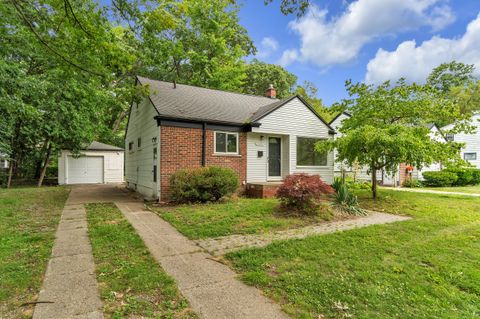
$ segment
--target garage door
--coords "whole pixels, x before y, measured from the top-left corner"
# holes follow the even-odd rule
[[[69,156],[67,165],[68,169],[68,184],[75,184],[98,183],[103,183],[103,174],[104,168],[103,157],[99,156],[85,156],[76,158]]]

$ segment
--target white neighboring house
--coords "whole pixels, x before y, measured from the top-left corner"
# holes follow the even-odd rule
[[[82,154],[78,157],[74,157],[70,150],[62,150],[58,160],[58,182],[60,185],[69,184],[92,184],[115,183],[122,183],[124,180],[124,149],[114,146],[94,141],[86,148],[80,152]]]
[[[480,168],[480,114],[476,114],[472,116],[469,124],[475,127],[475,131],[471,134],[462,133],[452,134],[448,134],[449,130],[453,129],[454,124],[447,125],[441,129],[444,132],[446,132],[445,137],[448,141],[452,141],[461,143],[465,144],[460,153],[461,157],[477,168]]]
[[[411,174],[412,174],[412,178],[419,180],[424,180],[422,172],[433,171],[439,171],[443,169],[443,167],[441,163],[434,163],[430,165],[425,167],[423,167],[420,171],[416,168],[414,168]],[[429,137],[434,140],[442,142],[447,142],[447,141],[440,128],[438,128],[436,124],[432,124],[429,126],[430,130]]]
[[[371,174],[368,167],[360,167],[353,169],[345,163],[339,161],[335,161],[334,169],[334,173],[335,177],[341,177],[343,169],[347,175],[360,181],[371,181]],[[349,113],[344,111],[333,118],[329,123],[332,128],[337,132],[336,137],[342,136],[342,133],[339,131],[341,127],[344,120],[350,118],[351,116]],[[377,178],[380,183],[384,185],[398,185],[398,174],[394,174],[393,176],[387,174],[382,170],[377,171]],[[334,158],[338,157],[336,151],[334,151]]]
[[[135,190],[150,199],[169,200],[169,179],[177,170],[197,168],[204,166],[218,166],[231,168],[236,173],[243,188],[260,192],[252,196],[267,197],[266,188],[278,186],[284,177],[293,173],[319,174],[327,183],[333,182],[333,153],[321,154],[314,152],[314,145],[318,140],[333,138],[334,131],[300,96],[294,96],[281,100],[276,99],[276,90],[272,87],[268,88],[265,96],[256,96],[222,91],[137,77],[137,85],[149,86],[151,94],[139,103],[131,105],[125,141],[125,175],[128,188]]]

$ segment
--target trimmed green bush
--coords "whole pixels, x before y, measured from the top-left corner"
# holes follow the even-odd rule
[[[445,171],[428,171],[423,173],[424,180],[423,184],[427,186],[440,187],[452,186],[458,179],[458,177],[456,173]]]
[[[195,169],[179,170],[170,177],[170,183],[171,199],[176,202],[182,203],[191,202],[200,202],[217,201],[225,196],[231,195],[239,188],[239,181],[235,172],[231,168],[211,167],[207,167]]]

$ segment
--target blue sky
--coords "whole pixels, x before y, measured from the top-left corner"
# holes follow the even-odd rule
[[[455,60],[476,65],[478,69],[476,75],[480,75],[480,0],[360,0],[353,1],[337,0],[312,0],[313,5],[303,18],[297,19],[294,15],[285,16],[280,13],[278,0],[267,6],[263,5],[263,0],[245,0],[241,3],[240,22],[248,31],[259,51],[257,58],[266,62],[281,64],[289,71],[298,76],[300,83],[306,80],[315,84],[319,90],[318,96],[328,105],[346,96],[344,85],[345,80],[364,81],[373,84],[405,76],[409,81],[422,82],[432,68],[441,63]]]

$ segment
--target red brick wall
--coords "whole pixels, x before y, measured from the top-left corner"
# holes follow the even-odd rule
[[[169,180],[171,175],[179,169],[194,168],[201,167],[202,147],[202,130],[195,128],[188,128],[161,126],[160,131],[160,180],[161,200],[168,200],[169,192]],[[214,155],[214,131],[207,129],[206,142],[206,166],[217,166],[231,168],[237,173],[241,184],[246,180],[246,133],[239,133],[239,155]]]

